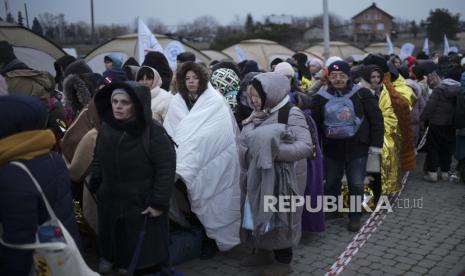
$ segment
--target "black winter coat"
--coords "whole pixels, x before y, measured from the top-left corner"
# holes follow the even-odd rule
[[[324,156],[331,159],[348,161],[365,156],[367,156],[369,147],[371,146],[379,148],[383,147],[384,124],[383,117],[378,105],[378,101],[374,95],[366,88],[361,88],[350,98],[353,102],[356,115],[360,118],[364,118],[363,122],[355,136],[347,139],[329,139],[324,137],[324,107],[328,100],[318,94],[314,96],[310,105],[313,117],[317,125],[319,133],[322,135],[323,151]],[[335,94],[329,88],[328,93]],[[349,85],[348,93],[353,85]]]
[[[457,94],[460,93],[462,88],[460,83],[451,79],[446,79],[441,82],[441,84],[434,88],[432,93],[428,100],[420,118],[423,121],[429,122],[429,124],[439,126],[450,126],[453,124],[453,120],[455,112],[455,105]]]
[[[97,193],[99,225],[99,241],[101,248],[101,256],[113,262],[119,267],[127,267],[130,261],[137,243],[138,237],[143,225],[144,217],[141,212],[149,206],[163,211],[163,215],[156,218],[148,218],[145,237],[140,257],[138,268],[149,267],[168,260],[168,255],[168,216],[169,202],[175,175],[176,159],[174,148],[163,127],[159,125],[152,120],[150,108],[150,92],[148,88],[128,82],[112,84],[106,87],[96,95],[95,102],[103,123],[99,131],[94,154],[94,159],[92,167],[92,178],[90,182],[90,190]],[[133,100],[136,110],[136,120],[125,124],[119,124],[113,117],[111,107],[110,98],[112,91],[116,88],[122,88],[126,90]]]

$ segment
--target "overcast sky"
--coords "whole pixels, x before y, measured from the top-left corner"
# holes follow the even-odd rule
[[[233,22],[237,16],[243,20],[247,13],[251,13],[255,20],[263,20],[264,16],[272,14],[283,14],[299,16],[312,16],[322,13],[322,0],[292,0],[288,1],[278,0],[234,0],[230,1],[214,0],[94,0],[95,20],[96,24],[105,23],[130,24],[139,15],[145,20],[149,18],[155,18],[168,26],[174,26],[191,21],[197,17],[204,15],[214,16],[222,26]],[[345,19],[349,19],[356,14],[374,2],[381,8],[395,17],[419,21],[427,17],[431,9],[440,8],[447,8],[452,12],[461,14],[461,20],[465,20],[465,1],[461,0],[356,0],[328,0],[329,10]],[[32,24],[32,19],[39,14],[46,12],[56,14],[61,13],[65,14],[65,19],[69,22],[85,21],[90,23],[90,0],[0,0],[0,17],[5,17],[5,1],[9,2],[10,10],[15,17],[20,9],[24,14],[24,3],[27,4],[30,24]]]

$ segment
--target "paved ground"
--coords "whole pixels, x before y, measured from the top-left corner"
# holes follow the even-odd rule
[[[429,183],[423,181],[421,173],[417,171],[410,175],[407,185],[398,202],[398,208],[388,215],[383,223],[348,265],[341,275],[451,275],[455,276],[465,271],[465,185],[447,182]],[[293,275],[324,275],[327,270],[334,262],[352,239],[354,235],[346,230],[346,219],[328,220],[326,232],[319,234],[304,234],[300,245],[295,251],[293,266],[294,270]],[[176,267],[187,275],[206,275],[210,276],[221,275],[259,275],[260,269],[250,270],[241,268],[238,262],[249,253],[245,247],[238,247],[229,252],[221,254],[208,261],[194,260]],[[417,207],[422,204],[422,208],[412,208],[414,203]]]
[[[465,272],[465,184],[445,182],[429,183],[422,180],[422,174],[418,171],[411,174],[394,212],[389,214],[381,225],[350,262],[340,275],[447,275],[456,276]],[[318,234],[304,233],[301,243],[294,251],[293,275],[324,275],[350,242],[355,235],[346,230],[347,219],[337,219],[327,221],[325,232]],[[249,254],[248,249],[240,246],[228,252],[220,254],[209,261],[194,260],[175,267],[189,276],[204,275],[208,276],[247,275],[258,275],[261,269],[245,269],[239,266],[240,260]],[[98,258],[92,254],[86,256],[92,267],[96,268]],[[368,215],[364,215],[363,220],[368,219]],[[422,164],[422,155],[418,163]]]

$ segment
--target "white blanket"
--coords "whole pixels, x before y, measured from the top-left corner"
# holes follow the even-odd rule
[[[178,145],[177,151],[177,163],[176,172],[186,184],[192,210],[198,217],[205,229],[207,236],[215,240],[220,250],[225,251],[240,243],[239,233],[240,225],[240,188],[239,183],[240,169],[236,133],[236,124],[232,113],[223,96],[210,85],[198,99],[193,108],[189,111],[182,96],[178,93],[172,100],[164,122],[164,126],[168,133]]]

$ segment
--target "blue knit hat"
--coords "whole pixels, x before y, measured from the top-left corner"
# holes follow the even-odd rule
[[[128,80],[125,72],[121,70],[106,70],[102,75],[102,77],[98,80],[97,84],[98,88],[101,84],[106,85],[115,82],[123,82]]]
[[[328,74],[329,74],[334,71],[341,71],[347,75],[348,76],[350,76],[350,67],[348,63],[344,61],[335,61],[328,66]]]

